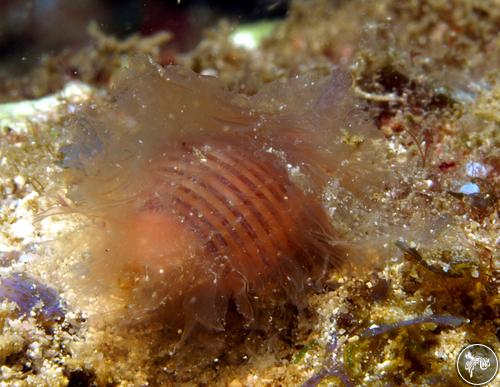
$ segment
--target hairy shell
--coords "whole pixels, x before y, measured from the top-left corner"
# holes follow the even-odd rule
[[[328,268],[346,260],[352,251],[332,225],[323,203],[323,190],[331,181],[360,198],[379,184],[380,175],[375,166],[376,154],[368,141],[354,146],[344,140],[346,126],[350,127],[353,135],[370,136],[371,126],[359,115],[352,114],[353,104],[348,77],[340,73],[329,79],[292,81],[288,87],[301,92],[288,94],[273,85],[252,99],[229,93],[214,79],[199,76],[177,68],[162,69],[142,58],[134,58],[112,87],[113,101],[106,105],[80,111],[70,126],[74,134],[73,145],[64,149],[70,198],[76,211],[87,216],[93,222],[79,237],[77,250],[88,256],[86,284],[73,285],[100,299],[107,295],[116,308],[120,320],[131,321],[160,320],[162,326],[193,328],[197,323],[212,329],[224,329],[227,311],[233,309],[248,323],[254,321],[257,312],[268,305],[302,305],[305,293],[320,282]]]

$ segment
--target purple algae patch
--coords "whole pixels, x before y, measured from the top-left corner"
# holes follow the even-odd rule
[[[60,321],[64,316],[64,307],[57,291],[24,274],[16,273],[0,279],[0,301],[6,299],[17,304],[19,308],[20,314],[25,315],[33,314],[44,322],[53,322]]]

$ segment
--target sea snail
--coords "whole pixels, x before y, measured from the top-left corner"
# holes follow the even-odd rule
[[[340,243],[341,235],[335,231],[323,201],[323,189],[331,179],[356,195],[369,188],[363,184],[376,174],[374,167],[362,169],[359,165],[376,165],[371,161],[376,155],[353,147],[342,140],[347,126],[364,135],[372,128],[354,115],[348,77],[337,75],[329,79],[292,81],[286,86],[271,86],[257,96],[247,97],[227,92],[216,79],[197,75],[175,67],[163,69],[144,58],[131,58],[129,64],[116,79],[111,89],[112,101],[96,108],[87,108],[78,113],[70,126],[74,135],[73,144],[64,150],[66,171],[71,178],[68,195],[77,210],[92,220],[92,225],[80,233],[81,250],[89,256],[87,280],[98,295],[112,294],[132,320],[141,321],[146,316],[161,320],[165,326],[190,328],[197,324],[216,330],[224,329],[226,313],[231,307],[250,325],[264,300],[301,305],[304,293],[324,278],[328,268],[345,260],[350,250]]]

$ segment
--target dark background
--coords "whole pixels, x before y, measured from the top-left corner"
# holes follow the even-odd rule
[[[193,48],[201,39],[203,31],[216,23],[222,18],[238,22],[250,22],[265,18],[272,18],[284,16],[288,6],[288,0],[225,0],[142,0],[0,0],[0,73],[21,74],[37,63],[43,54],[54,54],[66,48],[77,49],[90,41],[87,31],[89,21],[95,21],[104,32],[121,37],[137,32],[146,35],[163,30],[169,30],[176,36],[170,44],[172,49],[179,51],[186,51]]]

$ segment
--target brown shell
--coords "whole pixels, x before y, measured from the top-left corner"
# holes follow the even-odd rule
[[[65,162],[71,171],[70,198],[77,209],[96,222],[79,235],[81,250],[90,257],[83,266],[88,268],[86,293],[100,300],[107,298],[120,312],[116,317],[122,321],[161,321],[161,326],[190,327],[199,324],[216,329],[223,329],[228,308],[235,310],[248,322],[254,319],[257,311],[292,304],[299,307],[305,304],[305,291],[319,284],[330,264],[342,263],[355,254],[342,241],[323,205],[325,188],[331,181],[365,203],[369,193],[388,182],[377,170],[375,143],[368,142],[371,126],[359,115],[351,122],[353,101],[345,74],[338,74],[329,79],[296,79],[281,87],[275,85],[251,98],[227,92],[216,79],[200,76],[175,67],[161,69],[143,58],[133,58],[113,85],[111,103],[77,113],[72,127],[76,137],[65,153]],[[354,145],[345,140],[345,127],[364,138],[363,143]],[[349,208],[337,208],[336,217],[341,224],[350,224]]]

